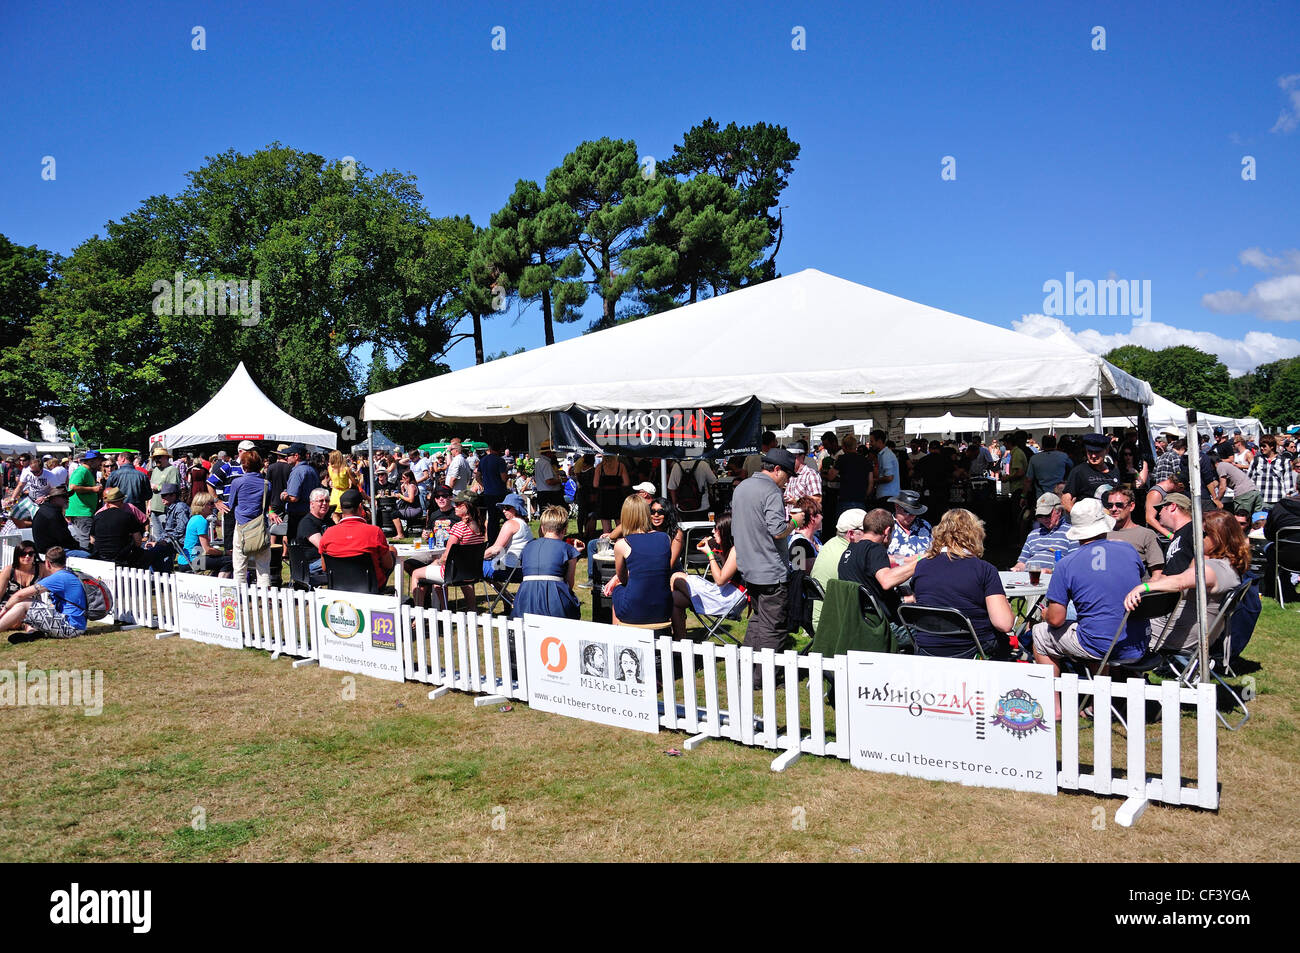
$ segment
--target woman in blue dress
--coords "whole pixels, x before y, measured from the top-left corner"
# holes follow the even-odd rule
[[[575,619],[580,618],[580,606],[573,589],[578,551],[562,538],[569,521],[569,510],[565,507],[554,505],[543,510],[540,520],[541,537],[531,540],[524,546],[520,557],[523,575],[513,605],[512,618],[521,618],[525,613]]]
[[[615,543],[615,575],[604,588],[604,594],[612,599],[614,622],[636,624],[662,623],[670,621],[673,604],[670,585],[672,539],[665,533],[650,531],[650,508],[648,503],[638,495],[628,496],[622,505],[620,523],[625,535]]]

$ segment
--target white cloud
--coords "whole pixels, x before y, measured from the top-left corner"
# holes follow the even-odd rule
[[[1226,338],[1213,333],[1178,328],[1158,322],[1135,324],[1128,333],[1104,334],[1091,328],[1075,332],[1060,318],[1039,314],[1027,314],[1013,323],[1014,330],[1038,338],[1049,338],[1059,333],[1091,353],[1102,354],[1121,346],[1131,344],[1157,350],[1178,345],[1189,345],[1216,356],[1226,365],[1233,376],[1239,376],[1262,364],[1285,358],[1300,356],[1300,341],[1263,332],[1249,332],[1241,339]]]
[[[1241,264],[1263,271],[1279,272],[1279,276],[1256,283],[1246,294],[1235,290],[1222,290],[1202,296],[1202,305],[1209,310],[1221,314],[1253,313],[1264,319],[1285,321],[1300,320],[1300,249],[1289,249],[1276,256],[1268,253],[1257,246],[1242,251],[1238,257]]]
[[[1300,127],[1300,73],[1280,77],[1277,84],[1287,95],[1289,102],[1282,110],[1271,132],[1291,132]]]

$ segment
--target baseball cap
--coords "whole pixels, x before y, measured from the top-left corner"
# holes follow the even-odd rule
[[[632,491],[648,493],[653,496],[656,489],[654,484],[647,481],[638,484],[632,487]]]
[[[359,507],[364,499],[360,491],[355,488],[350,488],[342,493],[339,499],[339,504],[340,508],[355,509]]]
[[[838,518],[836,524],[836,533],[842,535],[851,530],[861,529],[867,512],[859,508],[851,508],[843,512]]]
[[[239,442],[237,449],[242,452],[242,451],[255,450],[257,445],[251,440],[246,440]]]
[[[439,485],[432,490],[431,495],[435,497],[451,497],[452,493],[451,488],[444,485]]]
[[[1157,508],[1158,509],[1168,505],[1174,505],[1185,511],[1190,512],[1192,508],[1192,503],[1189,497],[1181,493],[1169,493]]]
[[[1048,515],[1053,512],[1055,507],[1061,505],[1061,500],[1056,494],[1050,493],[1044,493],[1036,500],[1035,514],[1038,516]]]
[[[1083,436],[1082,441],[1085,447],[1096,449],[1107,449],[1110,445],[1110,438],[1103,434],[1097,433],[1090,433]]]
[[[306,455],[306,447],[301,443],[291,443],[284,451],[284,456],[296,454],[301,455]]]

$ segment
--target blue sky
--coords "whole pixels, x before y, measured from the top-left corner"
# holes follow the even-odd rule
[[[440,4],[172,3],[4,5],[0,13],[0,76],[7,94],[0,118],[0,233],[62,253],[155,194],[182,191],[185,173],[230,147],[248,153],[273,141],[333,158],[350,155],[373,169],[413,172],[433,214],[468,214],[484,225],[520,177],[541,180],[581,140],[603,136],[635,139],[641,154],[665,158],[685,130],[704,119],[784,124],[803,150],[784,196],[786,235],[777,263],[783,274],[813,267],[940,308],[1040,335],[1064,328],[1094,351],[1130,341],[1154,347],[1190,342],[1217,352],[1234,371],[1300,352],[1300,7],[1282,3],[905,4],[533,3]],[[1150,281],[1150,309],[1145,315],[1043,316],[1046,283],[1069,273],[1077,279]],[[489,352],[542,343],[536,308],[495,317],[486,325]],[[473,362],[468,344],[449,355],[454,368]],[[505,27],[506,50],[491,50],[494,26]],[[190,48],[195,25],[205,28],[206,51]],[[54,182],[40,177],[45,155],[57,162]],[[956,179],[940,178],[945,155],[955,159]],[[794,27],[804,27],[806,50],[791,49]],[[1254,157],[1255,179],[1242,179],[1244,156]],[[1105,28],[1105,51],[1093,49],[1096,26]],[[578,334],[585,323],[559,327],[560,337]]]

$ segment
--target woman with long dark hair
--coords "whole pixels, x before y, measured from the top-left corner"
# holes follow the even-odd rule
[[[656,497],[650,503],[650,532],[664,532],[670,538],[670,565],[675,570],[680,567],[684,546],[684,533],[680,526],[680,516],[675,506],[667,499]]]
[[[686,638],[685,608],[692,606],[699,612],[711,615],[727,615],[745,596],[737,561],[730,514],[723,514],[716,522],[711,539],[701,540],[697,548],[708,557],[709,576],[678,572],[671,579],[674,603],[672,616],[674,637],[678,639]]]

